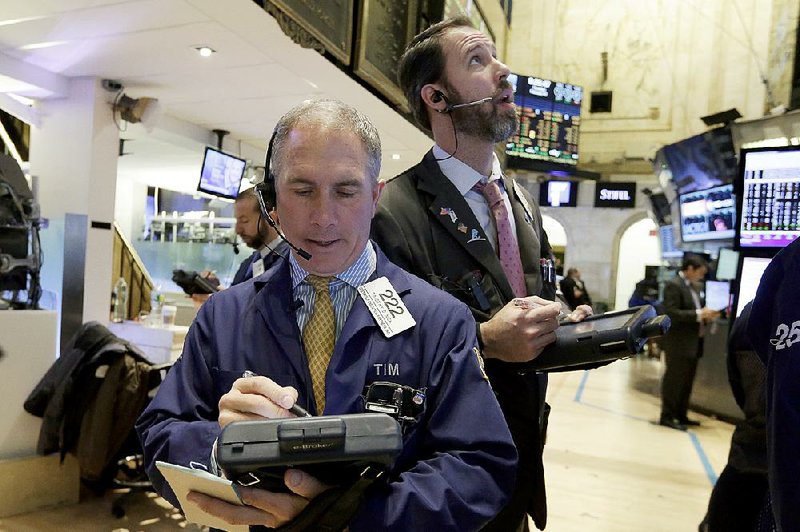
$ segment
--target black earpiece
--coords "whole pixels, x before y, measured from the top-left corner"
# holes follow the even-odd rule
[[[262,213],[265,217],[270,212],[276,208],[276,196],[275,179],[271,169],[271,160],[274,143],[277,131],[274,131],[269,141],[266,156],[264,167],[264,180],[256,186],[256,190],[261,197],[266,213]]]
[[[277,207],[277,198],[275,177],[271,170],[271,160],[274,144],[277,134],[277,128],[273,133],[269,141],[265,161],[264,180],[255,187],[260,210],[263,219],[277,232],[278,236],[288,244],[298,255],[306,260],[311,260],[311,254],[303,249],[296,246],[287,239],[270,214]]]
[[[443,100],[447,101],[446,97],[444,95],[441,91],[437,90],[435,90],[432,95],[431,100],[436,103],[437,103]]]

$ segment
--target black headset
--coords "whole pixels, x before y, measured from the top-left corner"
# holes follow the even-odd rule
[[[262,212],[262,216],[267,217],[271,211],[275,209],[277,204],[275,178],[271,170],[271,159],[275,140],[277,133],[275,129],[268,143],[264,168],[264,178],[262,182],[256,185],[256,191],[260,198],[259,203],[266,212]]]
[[[283,240],[305,260],[310,260],[311,254],[288,241],[280,229],[270,215],[270,212],[276,208],[277,204],[277,195],[276,190],[275,177],[271,170],[271,160],[275,139],[277,135],[277,128],[273,133],[268,144],[264,168],[264,177],[263,181],[255,186],[256,194],[262,218],[274,229],[282,240]]]

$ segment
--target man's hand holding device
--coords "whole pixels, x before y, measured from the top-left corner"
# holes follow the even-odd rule
[[[516,298],[507,304],[488,321],[481,324],[480,329],[483,342],[483,354],[485,358],[496,358],[509,362],[525,362],[535,359],[547,345],[555,341],[555,331],[559,325],[558,318],[561,311],[560,303],[546,300],[537,296],[522,298]]]
[[[294,519],[308,504],[311,500],[330,487],[320,482],[308,473],[295,469],[287,469],[284,474],[284,482],[288,493],[274,493],[261,488],[253,488],[237,485],[236,490],[244,506],[233,504],[214,497],[197,492],[190,492],[187,498],[205,512],[216,516],[233,525],[245,525],[260,524],[272,528],[280,526]],[[219,403],[219,424],[222,429],[233,422],[253,420],[287,418],[310,414],[295,404],[299,393],[292,387],[283,387],[268,378],[246,371],[242,378],[236,380],[229,392],[222,396]]]
[[[329,488],[306,473],[296,469],[290,469],[285,472],[284,480],[291,493],[275,493],[259,488],[251,488],[243,486],[235,486],[244,506],[232,504],[217,498],[195,492],[189,492],[188,499],[205,512],[216,516],[233,525],[249,525],[260,524],[271,528],[275,528],[291,521],[304,510],[311,500]]]

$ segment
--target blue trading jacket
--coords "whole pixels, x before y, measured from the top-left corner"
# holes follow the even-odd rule
[[[416,326],[389,339],[385,338],[361,298],[357,298],[332,355],[327,376],[326,415],[363,412],[361,393],[367,383],[386,380],[428,390],[425,407],[414,427],[403,435],[403,447],[385,487],[370,491],[350,526],[350,530],[477,530],[501,509],[514,484],[517,458],[513,442],[492,391],[479,366],[476,348],[475,324],[466,305],[395,266],[379,251],[375,277],[387,276],[416,321]],[[186,466],[192,461],[208,464],[213,442],[219,433],[218,400],[247,369],[299,390],[298,403],[315,411],[310,377],[294,312],[288,261],[280,261],[265,274],[212,296],[202,307],[187,336],[183,353],[136,425],[144,447],[147,470],[158,492],[174,504],[178,502],[154,465],[159,460]]]

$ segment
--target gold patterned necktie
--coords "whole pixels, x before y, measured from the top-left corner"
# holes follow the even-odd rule
[[[316,295],[315,303],[309,320],[303,332],[303,342],[307,356],[318,416],[323,413],[325,405],[325,378],[329,362],[334,348],[335,338],[335,318],[333,306],[329,290],[329,284],[333,277],[322,277],[314,275],[308,275],[305,280],[314,288]]]

